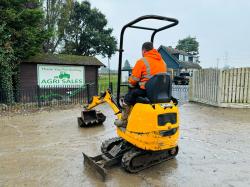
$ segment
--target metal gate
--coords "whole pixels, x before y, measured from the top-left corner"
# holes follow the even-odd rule
[[[177,99],[178,99],[180,105],[181,105],[188,102],[188,94],[189,86],[187,85],[173,85],[172,88],[172,96],[176,98]]]

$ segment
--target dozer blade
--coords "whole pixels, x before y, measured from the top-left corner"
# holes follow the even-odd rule
[[[82,152],[84,159],[84,164],[88,164],[91,168],[91,169],[95,169],[95,171],[97,171],[99,173],[103,180],[105,180],[107,175],[107,172],[105,168],[104,169],[104,164],[102,162],[102,157],[101,155],[94,157],[90,157],[83,153]]]
[[[105,115],[101,113],[96,111],[97,110],[85,110],[81,112],[81,117],[78,117],[78,123],[79,127],[87,127],[91,126],[100,125],[105,121],[106,117]]]

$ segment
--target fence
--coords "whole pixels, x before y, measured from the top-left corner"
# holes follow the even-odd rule
[[[38,108],[48,106],[56,106],[74,104],[79,104],[86,103],[90,100],[92,96],[97,94],[97,89],[96,85],[92,84],[85,84],[87,85],[76,87],[69,86],[59,87],[54,86],[52,87],[45,87],[41,88],[37,86],[37,87],[26,88],[24,89],[14,90],[14,92],[18,93],[18,97],[16,99],[15,97],[15,102],[10,103],[6,103],[5,100],[5,96],[3,92],[0,92],[0,112],[2,111],[21,110]]]
[[[213,105],[223,107],[250,108],[250,68],[235,68],[233,69],[226,70],[208,69],[204,69],[193,73],[192,81],[190,83],[189,100]]]
[[[18,93],[18,96],[13,103],[5,103],[6,99],[4,94],[0,91],[0,112],[4,111],[23,110],[36,109],[41,107],[52,106],[60,106],[74,104],[81,104],[86,103],[90,100],[93,95],[98,95],[102,92],[109,88],[110,88],[114,97],[116,97],[117,85],[117,81],[114,77],[117,75],[113,75],[113,80],[112,78],[110,84],[106,78],[101,80],[101,82],[99,78],[99,85],[91,84],[87,84],[83,86],[79,87],[73,87],[69,86],[61,87],[46,87],[42,88],[38,87],[27,88],[18,90],[15,90],[15,93]],[[188,101],[188,86],[172,85],[172,95],[178,99],[181,104],[182,104]],[[120,92],[123,97],[128,91],[128,86],[122,86]]]
[[[187,85],[172,85],[172,96],[178,99],[179,103],[182,104],[187,103],[189,100],[189,96],[188,94],[189,90],[189,86]]]

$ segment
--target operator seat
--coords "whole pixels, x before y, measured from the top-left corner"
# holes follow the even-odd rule
[[[165,73],[160,73],[153,76],[153,77],[149,79],[145,86],[146,90],[146,94],[148,99],[149,99],[152,104],[157,103],[161,103],[170,102],[172,97],[172,82],[170,76]]]
[[[146,90],[146,97],[138,97],[137,100],[138,103],[143,103],[147,104],[148,103],[152,104],[159,103],[163,103],[170,102],[173,97],[172,96],[172,82],[170,76],[165,73],[160,73],[153,76],[153,77],[148,80],[145,86]]]

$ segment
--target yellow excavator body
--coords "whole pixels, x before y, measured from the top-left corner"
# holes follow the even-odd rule
[[[117,133],[119,136],[135,146],[144,150],[149,150],[156,151],[170,149],[177,146],[178,141],[179,137],[179,116],[178,107],[171,102],[170,103],[152,104],[154,105],[148,104],[137,103],[132,109],[130,114],[128,118],[128,123],[126,128],[117,128]]]
[[[118,136],[137,147],[146,150],[157,151],[170,149],[177,146],[178,141],[179,137],[179,114],[178,107],[172,101],[168,103],[148,104],[136,103],[132,109],[131,109],[126,128],[117,127],[117,132]],[[87,109],[89,110],[96,106],[105,102],[109,104],[112,109],[117,116],[118,119],[121,119],[121,114],[119,111],[119,109],[112,98],[110,91],[107,90],[102,97],[98,96],[94,96],[91,103],[88,105]]]

